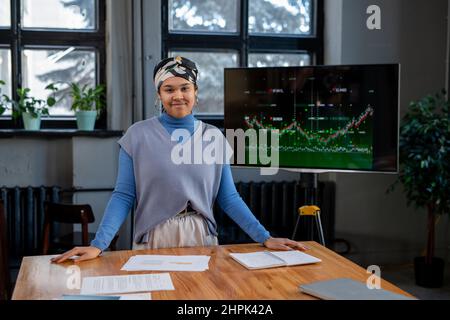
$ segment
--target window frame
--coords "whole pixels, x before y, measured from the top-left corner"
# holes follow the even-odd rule
[[[173,32],[169,32],[169,0],[161,0],[161,14],[162,30],[161,57],[167,57],[169,51],[181,50],[186,51],[205,51],[206,49],[217,50],[234,50],[238,52],[238,67],[244,67],[248,66],[248,55],[252,53],[297,53],[301,54],[307,52],[311,55],[311,59],[312,65],[319,65],[323,64],[324,54],[324,4],[323,0],[313,0],[312,15],[313,35],[309,36],[301,35],[271,34],[250,34],[248,28],[249,0],[239,0],[238,33],[232,33],[225,32],[217,33],[179,31]],[[201,114],[195,115],[198,119],[223,128],[223,115]]]
[[[11,51],[11,79],[5,79],[10,81],[12,90],[12,95],[13,99],[17,99],[17,88],[21,87],[22,83],[22,54],[23,50],[35,48],[56,49],[73,46],[76,47],[93,49],[96,53],[97,57],[96,66],[97,80],[97,84],[106,84],[106,0],[96,0],[96,12],[97,24],[96,29],[90,30],[39,29],[37,28],[21,28],[21,0],[10,0],[11,4],[11,24],[10,28],[0,28],[0,45],[8,47]],[[75,117],[67,116],[42,117],[41,126],[42,129],[77,129]],[[0,129],[23,129],[22,118],[15,119],[9,116],[2,116],[0,119]],[[107,121],[107,107],[95,124],[95,129],[106,129]]]

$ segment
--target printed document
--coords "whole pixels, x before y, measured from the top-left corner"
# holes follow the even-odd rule
[[[125,275],[115,276],[87,277],[83,279],[80,295],[91,295],[125,293],[133,293],[153,291],[164,290],[175,290],[169,273],[161,273],[159,274]]]
[[[210,256],[198,255],[179,255],[181,256],[173,255],[134,255],[123,266],[120,270],[129,271],[203,271],[207,270],[210,258]]]

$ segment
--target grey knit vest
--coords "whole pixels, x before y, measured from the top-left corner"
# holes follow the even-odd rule
[[[185,209],[189,201],[192,208],[204,217],[208,224],[209,230],[212,234],[217,235],[217,228],[213,213],[213,206],[218,193],[223,165],[222,163],[206,164],[203,160],[201,164],[188,163],[177,164],[172,161],[171,155],[175,146],[182,147],[177,141],[172,141],[170,135],[160,122],[156,116],[147,120],[141,121],[132,125],[118,142],[123,149],[130,155],[133,161],[136,190],[136,196],[137,206],[135,218],[135,227],[134,242],[139,243],[147,242],[148,232],[158,225]],[[220,134],[222,144],[226,143],[225,137],[213,126],[200,122],[193,135],[182,143],[190,143],[189,148],[194,148],[194,142],[198,150],[205,150],[209,142],[203,142],[205,134],[208,130],[214,130]]]

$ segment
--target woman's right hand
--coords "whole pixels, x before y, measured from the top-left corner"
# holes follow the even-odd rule
[[[101,251],[99,248],[91,246],[87,247],[76,247],[68,251],[61,255],[55,257],[51,259],[51,262],[56,263],[61,263],[73,256],[78,256],[78,258],[72,260],[76,263],[82,261],[94,259],[98,257],[100,255]]]

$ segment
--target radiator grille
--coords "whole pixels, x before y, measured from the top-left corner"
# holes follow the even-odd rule
[[[298,217],[297,210],[300,206],[310,204],[305,200],[310,198],[312,190],[296,181],[294,182],[250,182],[246,183],[242,182],[236,183],[236,189],[244,201],[259,220],[273,236],[291,238]],[[318,204],[321,209],[321,218],[325,236],[325,240],[327,244],[331,244],[334,239],[334,220],[335,186],[334,182],[320,182],[318,193]],[[219,244],[231,244],[253,242],[216,204],[214,210],[219,230]],[[315,227],[309,217],[301,219],[297,233],[296,240],[312,240],[319,241]]]
[[[44,201],[59,202],[61,189],[58,187],[31,187],[16,188],[6,188],[4,187],[0,189],[0,198],[4,203],[6,214],[6,220],[9,248],[12,261],[20,261],[21,256],[40,254],[44,220]]]

